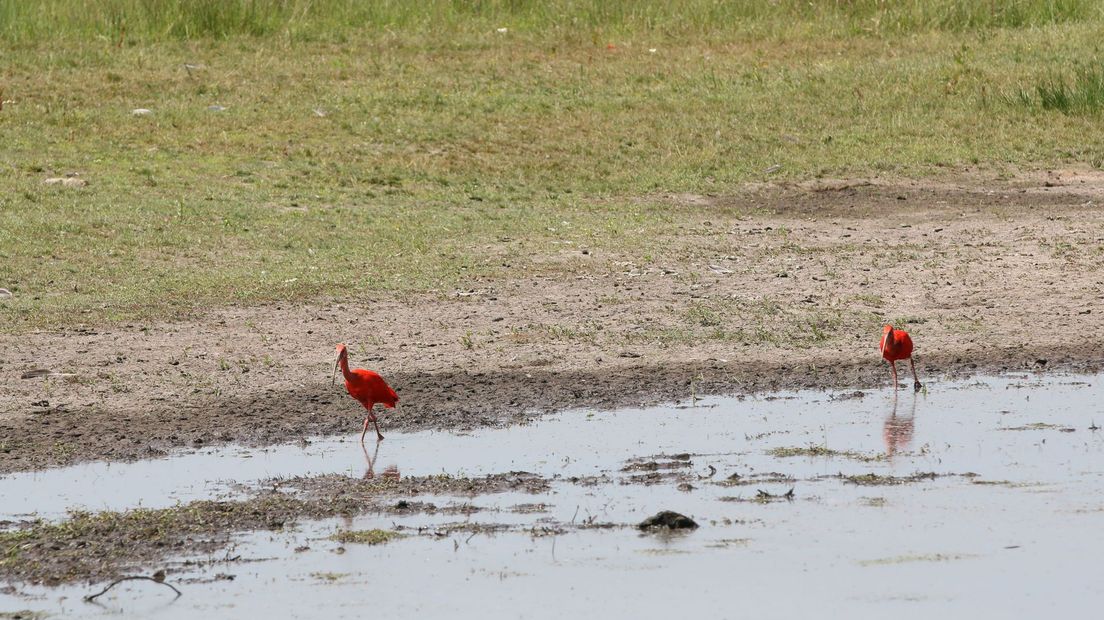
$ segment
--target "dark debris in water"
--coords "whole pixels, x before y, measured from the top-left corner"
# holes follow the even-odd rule
[[[540,503],[530,503],[518,504],[510,507],[509,511],[514,513],[521,514],[548,513],[550,505],[542,502]]]
[[[783,501],[790,502],[795,499],[795,488],[791,487],[786,493],[780,494],[773,494],[758,488],[754,497],[739,497],[727,496],[719,498],[720,501],[731,502],[764,504]]]
[[[691,467],[693,463],[688,459],[686,460],[671,460],[662,462],[655,460],[637,461],[629,463],[620,470],[623,472],[652,472],[664,469],[673,469]]]
[[[934,472],[918,472],[908,476],[885,476],[873,473],[858,475],[851,475],[839,474],[827,477],[841,479],[847,483],[863,486],[888,486],[931,481],[941,477],[956,476],[970,478],[977,478],[978,474],[971,472],[959,474],[941,474]]]
[[[791,487],[785,494],[777,495],[772,494],[761,489],[758,489],[756,499],[762,501],[770,501],[778,499],[783,499],[791,502],[795,496],[795,488]]]
[[[620,484],[625,485],[634,484],[648,486],[663,483],[682,481],[685,476],[674,472],[654,472],[632,475],[620,481]]]
[[[792,483],[796,480],[791,476],[776,472],[765,472],[761,473],[742,475],[738,473],[734,473],[723,480],[713,482],[711,483],[723,487],[746,486],[762,484],[785,484]]]
[[[644,520],[637,527],[642,530],[666,529],[670,530],[677,529],[695,529],[700,526],[692,519],[679,513],[671,511],[661,511],[655,515]]]
[[[600,484],[606,484],[611,482],[610,476],[604,475],[590,476],[573,476],[566,478],[567,481],[580,486],[596,486]]]
[[[549,481],[545,478],[529,472],[515,471],[472,478],[453,476],[445,474],[394,479],[379,478],[366,480],[338,474],[307,477],[298,477],[268,481],[262,485],[294,489],[299,495],[309,499],[327,498],[331,497],[370,498],[383,494],[402,496],[433,495],[465,495],[510,492],[540,493],[549,490]],[[400,503],[394,505],[394,510],[401,511],[418,503],[409,501],[404,505]]]
[[[47,618],[49,616],[44,613],[27,610],[9,612],[7,611],[0,612],[0,620],[39,620]]]

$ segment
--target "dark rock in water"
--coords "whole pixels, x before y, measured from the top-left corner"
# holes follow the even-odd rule
[[[694,529],[698,527],[697,523],[688,517],[672,511],[663,511],[655,515],[646,519],[639,524],[638,528],[644,530],[656,528],[679,529]]]

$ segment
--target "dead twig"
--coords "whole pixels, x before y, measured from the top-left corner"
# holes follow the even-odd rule
[[[172,589],[175,593],[177,598],[183,594],[177,588],[164,581],[164,571],[159,571],[153,576],[128,576],[117,579],[109,584],[99,592],[84,597],[85,602],[90,602],[109,591],[113,587],[125,581],[138,580],[146,580],[163,585]]]

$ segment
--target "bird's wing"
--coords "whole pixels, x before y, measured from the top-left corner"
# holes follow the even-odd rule
[[[388,396],[396,401],[398,400],[398,396],[395,392],[379,374],[374,371],[363,369],[354,369],[352,372],[366,388],[370,389],[379,400],[376,402],[383,402],[385,398],[379,398]]]

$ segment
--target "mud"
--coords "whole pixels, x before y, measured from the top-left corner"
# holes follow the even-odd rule
[[[1104,284],[1100,281],[1103,175],[1092,171],[1065,171],[996,179],[972,172],[953,182],[853,180],[751,188],[726,196],[657,195],[641,199],[642,208],[662,208],[678,214],[673,233],[655,241],[646,259],[632,249],[522,249],[531,266],[505,279],[472,281],[466,289],[377,299],[213,309],[173,323],[84,326],[57,332],[19,333],[18,326],[2,326],[0,368],[0,473],[52,467],[92,459],[129,460],[159,456],[175,449],[235,443],[257,446],[354,431],[362,421],[362,409],[328,381],[334,343],[349,342],[353,365],[378,369],[400,392],[402,409],[383,416],[383,431],[487,429],[523,422],[546,412],[578,408],[602,410],[703,396],[804,388],[867,388],[886,384],[888,373],[875,352],[881,322],[894,321],[913,332],[921,378],[952,378],[1022,369],[1091,372],[1097,370]]]
[[[856,387],[869,388],[886,382],[885,369],[877,360],[843,364],[828,357],[805,359],[802,364],[692,362],[669,366],[642,365],[610,369],[486,373],[392,374],[405,400],[400,414],[387,414],[384,429],[394,431],[440,430],[466,431],[524,423],[544,413],[579,408],[605,410],[679,400],[690,396],[748,394],[785,389]],[[0,474],[68,465],[88,460],[128,461],[164,456],[173,450],[238,443],[251,446],[298,442],[312,436],[342,434],[359,428],[364,416],[343,395],[332,391],[328,381],[319,380],[309,386],[245,397],[229,396],[200,405],[182,405],[172,413],[155,409],[143,414],[99,410],[78,415],[62,410],[35,411],[0,424]],[[1097,368],[1100,361],[1081,358],[1080,348],[1020,353],[993,351],[966,360],[929,354],[919,365],[923,373],[950,379],[1036,367],[1040,354],[1055,361],[1047,368],[1057,372],[1088,372]],[[472,396],[458,403],[457,392]]]

